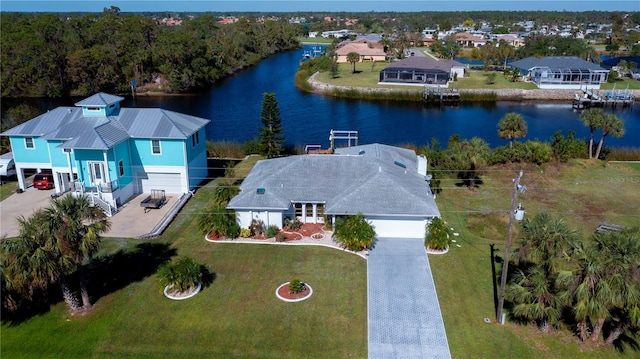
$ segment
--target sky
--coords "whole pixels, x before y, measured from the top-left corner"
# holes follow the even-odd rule
[[[513,11],[524,10],[559,11],[610,11],[633,12],[640,11],[640,0],[485,0],[389,0],[383,1],[361,0],[291,0],[287,1],[261,0],[176,0],[172,1],[154,0],[86,0],[49,1],[37,0],[0,0],[0,12],[102,12],[105,7],[116,6],[123,12],[163,11],[178,12],[291,12],[299,11],[354,12],[373,12],[391,11],[404,12],[427,11],[466,11],[489,10]]]

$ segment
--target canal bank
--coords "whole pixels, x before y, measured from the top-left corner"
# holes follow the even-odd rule
[[[496,94],[498,101],[566,101],[570,104],[576,94],[581,94],[582,91],[577,89],[534,89],[530,90],[524,89],[456,89],[461,94],[467,93],[470,94]],[[315,80],[318,73],[314,73],[307,81],[312,86],[312,92],[326,95],[334,93],[336,90],[341,91],[357,91],[363,93],[398,93],[407,92],[407,86],[402,86],[397,89],[383,88],[370,88],[332,85]],[[626,90],[630,93],[635,94],[636,102],[640,101],[640,90]],[[422,87],[415,86],[416,91],[422,91]],[[599,90],[603,93],[608,90]]]

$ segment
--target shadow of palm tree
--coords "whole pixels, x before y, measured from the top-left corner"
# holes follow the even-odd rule
[[[95,259],[85,266],[88,276],[89,290],[93,303],[97,302],[102,297],[125,287],[134,282],[138,282],[155,273],[160,265],[170,260],[176,253],[176,249],[164,243],[150,243],[147,242],[138,244],[134,250],[121,250],[111,255],[104,257]]]

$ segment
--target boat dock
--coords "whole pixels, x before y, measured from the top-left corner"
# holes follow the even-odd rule
[[[434,104],[442,106],[443,105],[449,105],[451,106],[458,105],[460,100],[460,94],[457,90],[451,89],[432,88],[425,86],[425,90],[424,95],[425,104],[429,105]]]
[[[582,90],[584,95],[575,94],[572,103],[572,108],[580,110],[595,107],[599,107],[604,108],[608,107],[615,108],[619,106],[622,108],[629,107],[633,107],[635,100],[635,94],[626,90],[614,90],[607,91],[601,94],[597,91],[587,90]]]

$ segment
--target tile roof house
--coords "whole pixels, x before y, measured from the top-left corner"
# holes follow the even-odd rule
[[[607,82],[609,71],[593,63],[574,56],[551,56],[542,58],[530,57],[511,62],[507,65],[513,69],[517,69],[524,78],[528,78],[540,88],[547,89],[599,89],[601,83]]]
[[[425,227],[433,217],[439,217],[440,213],[430,190],[426,175],[427,161],[424,156],[418,156],[411,150],[380,144],[370,144],[336,149],[334,154],[313,154],[293,156],[259,161],[241,185],[241,192],[229,202],[227,208],[235,211],[238,224],[243,228],[248,228],[253,219],[262,220],[265,225],[275,225],[282,229],[285,218],[297,218],[304,223],[322,223],[326,220],[333,222],[334,217],[362,213],[375,228],[377,235],[383,237],[424,237]]]
[[[402,60],[394,62],[386,66],[380,71],[379,80],[380,83],[397,83],[423,85],[442,86],[447,86],[449,81],[455,77],[462,78],[465,74],[465,66],[457,61],[451,60],[437,60],[421,56],[411,56]]]
[[[76,103],[74,107],[58,107],[10,129],[0,135],[9,136],[18,175],[19,188],[26,189],[25,169],[50,170],[54,175],[55,189],[58,194],[71,190],[82,192],[97,198],[113,209],[126,202],[136,194],[147,193],[152,189],[161,189],[169,193],[181,194],[194,189],[207,175],[205,126],[211,121],[206,119],[157,108],[121,108],[120,103],[124,98],[104,93],[98,93]]]
[[[455,38],[456,42],[462,46],[469,47],[480,47],[486,44],[486,40],[480,38],[474,35],[467,32],[461,32],[455,34]]]
[[[337,46],[335,52],[337,56],[336,62],[340,63],[344,63],[348,62],[347,57],[348,53],[355,52],[360,55],[360,61],[386,61],[386,55],[383,45],[377,42],[365,40],[342,42]]]

